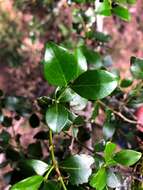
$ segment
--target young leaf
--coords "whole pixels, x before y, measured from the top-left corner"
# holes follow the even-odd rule
[[[71,86],[72,89],[81,96],[88,99],[92,100],[101,99],[107,96],[112,92],[114,91],[117,86],[118,82],[117,77],[113,75],[113,74],[103,70],[89,70],[79,76],[74,82]]]
[[[91,168],[90,168],[94,161],[94,160],[91,156],[83,154],[79,155],[75,155],[68,158],[62,163],[60,164],[61,168],[65,170],[69,175],[69,180],[72,185],[77,185],[85,183],[89,182],[88,181],[88,179],[92,172]]]
[[[127,8],[125,8],[122,6],[116,5],[118,6],[113,7],[112,9],[112,13],[113,13],[125,21],[130,21],[131,20],[131,16]]]
[[[97,173],[96,173],[91,176],[90,183],[91,187],[96,188],[96,190],[103,190],[105,188],[107,181],[107,176],[106,169],[103,167],[99,169]]]
[[[142,154],[139,152],[132,150],[125,149],[127,150],[122,150],[119,152],[117,152],[113,158],[115,161],[122,165],[129,166],[133,165],[134,164],[141,158]]]
[[[81,48],[77,48],[75,51],[75,56],[77,63],[77,72],[76,76],[78,77],[79,75],[87,70],[87,66],[86,57],[85,59],[83,52],[82,54],[82,49]]]
[[[32,159],[28,160],[25,160],[20,162],[21,167],[23,164],[23,167],[27,167],[32,169],[33,170],[39,175],[44,175],[44,174],[48,169],[49,168],[48,164],[47,164],[44,162],[40,160],[37,160]]]
[[[138,79],[143,79],[143,59],[142,59],[132,56],[130,61],[131,63],[131,72],[134,77]]]
[[[75,78],[76,74],[77,66],[76,61],[74,56],[65,49],[62,47],[51,42],[46,45],[46,47],[45,54],[43,63],[44,65],[44,74],[46,79],[50,84],[60,86],[66,86],[69,82]]]
[[[96,13],[102,15],[107,16],[111,16],[111,5],[109,0],[104,0],[103,2],[99,3],[99,4],[96,8]]]
[[[109,142],[107,142],[106,145],[104,152],[104,156],[106,164],[106,165],[115,164],[116,163],[113,159],[113,155],[115,151],[116,147],[116,144]]]
[[[121,180],[119,176],[113,172],[109,170],[108,169],[107,176],[107,185],[111,188],[116,188],[121,186],[122,184],[121,185]]]
[[[19,182],[12,186],[11,190],[30,190],[28,189],[33,190],[38,190],[38,189],[40,186],[43,180],[43,177],[41,176],[36,175],[31,177],[30,177],[23,180]]]
[[[47,110],[46,115],[46,122],[50,129],[54,132],[58,133],[63,129],[66,124],[68,120],[68,113],[67,109],[63,106],[59,104],[56,104],[52,106]]]

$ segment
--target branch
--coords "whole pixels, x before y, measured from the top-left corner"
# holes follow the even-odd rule
[[[129,119],[130,118],[125,117],[122,113],[115,110],[109,106],[105,104],[101,101],[98,100],[98,103],[105,108],[108,107],[113,113],[121,118],[126,122],[133,124],[139,124],[138,121]]]

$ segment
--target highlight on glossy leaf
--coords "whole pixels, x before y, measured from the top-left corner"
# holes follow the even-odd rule
[[[69,181],[70,181],[72,185],[77,185],[85,183],[87,183],[90,175],[91,175],[92,171],[91,166],[94,162],[94,160],[91,156],[84,154],[79,154],[81,155],[77,155],[71,156],[64,161],[60,165],[61,169],[62,169],[68,173],[69,175]]]
[[[46,113],[46,122],[48,126],[53,132],[58,133],[62,131],[62,130],[65,126],[68,120],[68,111],[63,105],[59,104],[54,104],[56,105],[53,105],[49,108],[48,109]]]

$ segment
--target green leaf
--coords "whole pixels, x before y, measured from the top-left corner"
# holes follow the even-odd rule
[[[112,13],[116,15],[122,19],[122,20],[126,21],[130,21],[131,20],[131,16],[127,8],[126,8],[122,6],[116,5],[118,6],[113,7],[112,9]]]
[[[92,32],[94,31],[90,31],[86,33],[86,37],[90,39],[94,39],[95,40],[103,43],[107,43],[111,40],[111,36],[102,32],[97,32],[99,31],[94,32],[96,31]]]
[[[132,79],[123,79],[120,84],[120,85],[122,88],[126,88],[132,85],[133,81]]]
[[[61,168],[65,170],[69,175],[69,180],[72,185],[77,185],[85,183],[89,182],[88,181],[88,179],[92,172],[91,168],[90,168],[94,161],[94,160],[91,156],[83,154],[79,155],[75,155],[68,158],[62,163],[60,164]]]
[[[143,79],[143,59],[142,59],[132,56],[130,61],[131,63],[131,72],[134,77],[138,79]]]
[[[49,168],[48,164],[47,164],[44,162],[40,160],[31,159],[29,160],[25,160],[20,162],[20,165],[24,165],[22,166],[25,167],[26,169],[26,167],[30,168],[35,171],[38,175],[44,175],[44,174],[48,169]]]
[[[37,159],[38,158],[39,160],[42,156],[42,149],[41,144],[38,140],[37,142],[29,144],[28,149],[29,156],[32,158],[36,158]]]
[[[48,182],[44,183],[44,187],[43,185],[42,190],[60,190],[61,189],[58,183],[54,181],[49,181],[48,179]]]
[[[111,16],[111,5],[109,0],[103,0],[103,2],[99,3],[99,4],[96,8],[96,14],[98,14],[106,16]]]
[[[107,165],[113,165],[117,163],[113,160],[113,156],[116,148],[116,144],[109,142],[107,142],[106,145],[104,152],[104,156],[106,164]]]
[[[62,47],[51,42],[46,45],[46,47],[45,54],[43,63],[44,65],[44,74],[46,79],[50,84],[58,86],[65,86],[72,80],[76,77],[77,66],[75,58],[72,54]]]
[[[141,158],[142,154],[139,152],[132,150],[125,149],[127,150],[122,150],[119,152],[117,152],[113,158],[115,161],[122,165],[129,166],[133,165],[134,164]]]
[[[88,99],[92,100],[101,99],[107,96],[113,92],[117,86],[118,82],[117,77],[113,75],[113,74],[103,70],[89,70],[79,76],[74,82],[71,86],[72,89],[81,96]]]
[[[86,57],[85,59],[83,52],[82,54],[82,49],[81,48],[77,48],[75,51],[75,56],[77,63],[77,74],[76,75],[77,77],[81,74],[87,70],[87,66]]]
[[[86,107],[88,100],[82,97],[75,93],[71,101],[70,100],[70,105],[72,108],[72,109],[77,111],[82,110]]]
[[[41,176],[36,175],[31,177],[30,177],[23,180],[19,182],[12,186],[11,190],[38,190],[43,180],[43,177]]]
[[[134,4],[138,1],[136,0],[127,0],[127,3],[130,4]]]
[[[93,64],[97,66],[97,68],[100,68],[102,64],[101,61],[101,57],[99,53],[94,51],[94,50],[91,49],[85,46],[82,46],[81,48],[84,55],[88,64]]]
[[[122,184],[121,183],[121,179],[118,175],[113,172],[109,170],[108,169],[107,176],[107,185],[111,188],[116,188],[121,186]]]
[[[64,127],[66,124],[68,120],[68,113],[67,109],[63,106],[59,104],[56,104],[52,106],[47,110],[46,115],[46,122],[49,127],[52,131],[57,133],[61,132]]]
[[[107,180],[107,176],[106,169],[103,167],[99,169],[97,173],[96,173],[91,176],[90,183],[91,187],[96,188],[96,190],[103,190],[105,188]]]

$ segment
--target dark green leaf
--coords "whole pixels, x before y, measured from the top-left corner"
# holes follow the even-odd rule
[[[98,67],[96,68],[100,68],[102,64],[101,61],[101,57],[99,53],[94,51],[95,50],[90,49],[85,46],[82,46],[81,48],[84,55],[86,59],[88,64],[94,64],[94,65]]]
[[[48,180],[48,182],[44,183],[44,187],[43,185],[42,190],[60,190],[61,189],[59,184],[57,182]]]
[[[122,165],[129,166],[133,165],[134,164],[141,158],[142,154],[139,152],[132,150],[128,150],[128,149],[126,150],[122,150],[119,152],[117,152],[113,158],[115,161]]]
[[[55,44],[51,42],[46,45],[46,47],[44,59],[44,74],[46,79],[50,84],[60,86],[65,86],[72,80],[76,77],[77,67],[76,60],[74,56],[64,48]]]
[[[107,175],[106,170],[103,166],[102,168],[98,170],[99,171],[91,176],[90,183],[91,187],[96,188],[96,190],[103,190],[105,188],[107,180]]]
[[[1,143],[8,144],[10,137],[11,137],[9,133],[8,132],[3,130],[0,134],[0,145]]]
[[[28,149],[29,156],[32,158],[41,158],[42,156],[42,150],[41,143],[40,142],[36,142],[36,143],[29,144]]]
[[[127,8],[117,5],[118,6],[113,7],[112,12],[112,13],[116,15],[125,21],[130,21],[131,20],[131,16]]]
[[[70,157],[64,161],[64,162],[60,164],[61,168],[65,170],[69,175],[69,181],[70,181],[72,185],[77,185],[85,183],[89,182],[88,181],[88,179],[92,172],[91,168],[90,168],[94,161],[94,159],[90,156],[83,154],[79,155],[75,155]]]
[[[143,79],[143,59],[142,59],[135,57],[131,57],[131,61],[130,59],[131,65],[131,71],[134,77],[138,79]]]
[[[132,85],[133,81],[132,79],[123,79],[120,84],[120,85],[122,88],[126,88]]]
[[[23,169],[27,167],[30,169],[32,169],[35,173],[36,171],[36,174],[40,175],[44,175],[44,174],[48,169],[49,168],[48,164],[47,164],[44,162],[40,160],[29,159],[31,160],[22,160],[20,163],[20,165],[23,165]]]
[[[95,40],[103,43],[107,43],[111,40],[111,36],[107,34],[105,34],[101,32],[96,31],[95,33],[95,31],[93,32],[94,31],[90,31],[86,33],[86,37],[90,39],[94,39]]]
[[[43,180],[43,177],[41,176],[35,175],[37,176],[33,176],[25,179],[19,182],[12,186],[11,190],[38,190],[38,189],[40,186]]]
[[[46,122],[50,129],[54,132],[58,133],[63,129],[66,124],[68,120],[68,113],[67,109],[63,106],[59,104],[57,104],[52,106],[47,110],[46,115]]]
[[[34,113],[34,115],[33,113],[29,119],[29,122],[32,128],[33,127],[34,128],[39,127],[40,123],[40,120],[38,116]]]
[[[118,82],[117,77],[113,75],[113,74],[103,70],[89,70],[79,76],[74,82],[71,86],[72,89],[81,96],[88,99],[92,100],[101,99],[107,96],[113,92],[117,86]]]
[[[3,118],[2,125],[6,127],[11,127],[12,125],[12,118],[7,116],[6,116]]]

